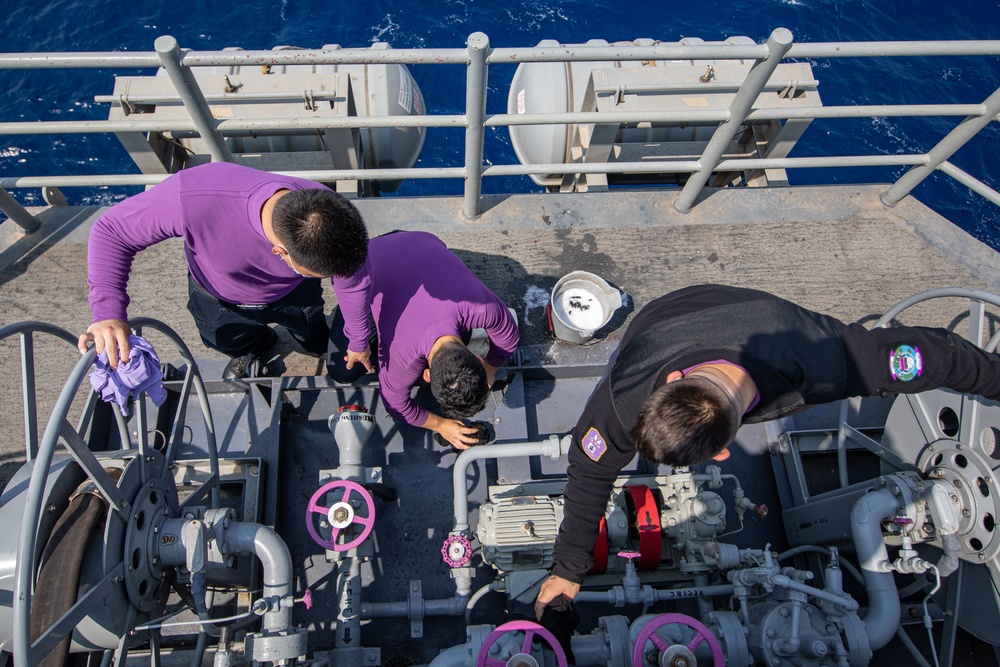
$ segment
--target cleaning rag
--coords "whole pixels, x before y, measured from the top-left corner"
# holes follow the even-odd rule
[[[127,405],[130,396],[134,397],[144,390],[155,405],[160,407],[166,398],[166,392],[162,385],[162,375],[159,358],[151,345],[142,337],[129,335],[130,356],[128,360],[120,362],[117,369],[110,368],[106,351],[97,358],[89,377],[91,384],[105,402],[116,402],[123,415],[127,415]]]

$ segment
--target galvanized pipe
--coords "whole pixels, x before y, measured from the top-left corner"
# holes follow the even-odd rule
[[[560,443],[558,436],[553,435],[544,441],[508,444],[495,444],[470,448],[463,451],[456,460],[453,467],[453,497],[455,522],[453,532],[460,533],[469,530],[468,515],[468,492],[466,486],[466,470],[476,460],[524,457],[536,455],[547,456],[555,460],[567,453],[570,441],[567,436],[565,443]]]
[[[213,162],[233,162],[234,159],[224,139],[217,129],[209,106],[192,72],[181,64],[180,48],[175,38],[165,35],[156,39],[153,46],[160,58],[161,64],[171,80],[202,138],[207,143]]]
[[[928,164],[909,170],[878,198],[885,205],[891,207],[896,205],[920,183],[942,165],[1000,113],[1000,87],[994,93],[984,101],[985,113],[978,116],[969,116],[944,137],[941,141],[928,152]]]
[[[981,181],[975,178],[956,166],[945,160],[938,168],[939,170],[988,200],[994,204],[1000,207],[1000,193]]]
[[[436,127],[466,127],[465,116],[454,114],[415,116],[372,116],[279,118],[271,119],[225,119],[216,121],[217,129],[229,136],[251,136],[250,132],[314,130],[329,128]],[[708,110],[531,113],[523,114],[487,114],[484,124],[489,127],[505,126],[643,122],[658,123],[723,122],[731,116],[727,109]],[[875,105],[807,107],[750,110],[745,119],[749,122],[798,118],[857,118],[876,117],[981,116],[987,112],[983,104],[941,104],[937,105]],[[74,134],[130,132],[198,132],[191,119],[127,119],[111,121],[84,120],[78,121],[20,121],[0,123],[0,135]],[[939,169],[962,171],[945,162]]]
[[[263,630],[267,633],[278,632],[292,628],[292,574],[293,570],[290,552],[282,539],[270,528],[259,524],[235,522],[226,528],[225,534],[230,550],[255,554],[262,564],[263,584],[262,597],[271,604],[271,609],[263,616]]]
[[[0,186],[0,212],[2,212],[12,221],[21,228],[22,232],[26,234],[31,234],[38,230],[41,225],[41,221],[30,213],[4,189]]]
[[[767,57],[754,63],[744,80],[743,84],[730,105],[730,118],[719,126],[713,134],[700,159],[700,170],[691,175],[674,204],[674,208],[681,213],[688,212],[713,172],[717,167],[722,156],[732,140],[741,129],[747,114],[792,43],[792,33],[784,28],[778,28],[772,32],[767,41]]]
[[[900,508],[898,499],[888,490],[884,488],[860,497],[851,511],[851,530],[869,601],[868,611],[863,620],[872,651],[882,649],[891,639],[899,625],[900,617],[899,595],[889,565],[888,555],[883,538],[881,525],[883,521],[895,515]]]
[[[307,63],[324,64],[466,64],[467,52],[463,49],[393,49],[379,50],[357,48],[333,50],[256,51],[191,51],[183,55],[182,64],[186,67],[287,65]],[[493,50],[487,61],[491,64],[517,64],[523,62],[540,62],[622,60],[675,60],[734,59],[755,60],[767,56],[765,45],[736,45],[726,44],[684,45],[663,43],[650,46],[592,46],[582,45],[557,47],[501,48]],[[787,56],[796,59],[816,58],[927,56],[1000,56],[1000,40],[943,41],[856,42],[824,42],[793,45]],[[157,54],[150,52],[55,52],[51,53],[0,53],[0,69],[101,68],[155,68],[161,64]]]
[[[465,178],[463,215],[470,220],[479,216],[479,200],[481,191],[483,171],[484,133],[485,111],[488,74],[487,61],[490,48],[488,37],[479,31],[469,36],[467,43],[468,55],[466,103]]]

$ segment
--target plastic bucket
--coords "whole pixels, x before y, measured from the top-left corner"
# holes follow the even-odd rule
[[[553,288],[550,301],[552,332],[556,338],[570,343],[581,344],[590,340],[596,331],[606,324],[616,310],[622,306],[621,293],[606,282],[603,278],[585,271],[574,271],[560,279]]]

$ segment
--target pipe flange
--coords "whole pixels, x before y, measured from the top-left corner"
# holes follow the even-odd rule
[[[668,642],[657,633],[659,629],[669,625],[687,628],[694,637],[682,645],[690,651],[692,656],[694,651],[703,643],[707,643],[712,655],[713,664],[717,667],[722,667],[726,664],[721,645],[709,628],[693,617],[678,613],[666,613],[651,617],[642,617],[635,622],[630,629],[630,633],[638,631],[632,653],[632,667],[643,667],[648,664],[664,665],[663,659],[670,649],[678,644]],[[647,642],[653,643],[653,651],[659,651],[659,656],[654,663],[647,663],[646,647]],[[679,657],[674,652],[673,657]]]
[[[954,489],[951,500],[959,520],[958,536],[962,549],[961,558],[973,562],[981,562],[997,557],[1000,552],[1000,532],[995,524],[1000,514],[1000,485],[990,463],[976,450],[950,439],[942,439],[933,443],[923,451],[917,463],[929,478],[945,481]]]
[[[745,629],[737,613],[733,612],[720,611],[709,613],[706,618],[708,626],[719,639],[725,656],[727,665],[748,665],[752,663],[747,641]]]
[[[151,452],[146,462],[148,479],[138,490],[133,501],[125,538],[124,561],[126,566],[125,585],[130,601],[140,612],[149,613],[158,609],[164,601],[169,591],[169,581],[159,554],[159,544],[163,522],[177,515],[176,491],[172,479],[164,479],[159,476],[163,457],[157,452]],[[140,465],[136,460],[129,465]]]
[[[452,568],[463,567],[471,561],[472,549],[470,541],[462,535],[449,535],[444,541],[441,551],[442,557],[445,564]]]

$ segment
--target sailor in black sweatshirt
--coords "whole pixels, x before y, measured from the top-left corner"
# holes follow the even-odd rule
[[[534,607],[539,616],[547,603],[561,594],[573,598],[593,560],[593,549],[614,480],[637,453],[651,461],[675,465],[690,465],[714,458],[722,460],[740,425],[783,417],[817,404],[858,396],[916,393],[943,387],[1000,401],[1000,355],[988,353],[943,328],[903,327],[869,330],[857,323],[849,325],[761,291],[716,285],[698,285],[672,292],[650,302],[633,319],[592,394],[573,433],[563,520],[555,546],[553,574],[543,585]]]

